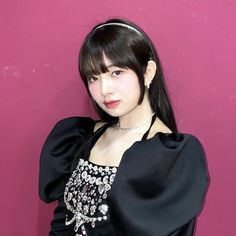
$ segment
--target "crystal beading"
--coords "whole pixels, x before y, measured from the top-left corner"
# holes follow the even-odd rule
[[[97,165],[83,159],[79,159],[78,165],[77,165],[65,187],[64,196],[64,201],[66,205],[67,209],[73,213],[73,217],[69,220],[67,215],[66,218],[65,224],[69,225],[75,222],[74,230],[76,233],[76,235],[86,236],[87,235],[85,227],[85,223],[90,223],[93,228],[96,226],[96,221],[108,220],[109,214],[109,209],[106,203],[107,193],[111,188],[112,184],[114,181],[117,170],[117,167],[103,166]]]

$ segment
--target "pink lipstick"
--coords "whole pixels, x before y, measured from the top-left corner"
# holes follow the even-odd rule
[[[119,104],[119,100],[115,100],[117,101],[112,101],[104,102],[104,103],[107,108],[114,108]]]

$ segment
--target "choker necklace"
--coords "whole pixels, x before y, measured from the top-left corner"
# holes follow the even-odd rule
[[[150,121],[155,113],[156,112],[152,113],[151,117],[143,123],[141,125],[134,127],[129,127],[125,128],[121,127],[119,121],[118,122],[116,125],[117,128],[121,130],[125,130],[124,131],[137,129],[144,126],[146,124]]]

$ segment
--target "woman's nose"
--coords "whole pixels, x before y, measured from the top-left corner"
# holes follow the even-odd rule
[[[105,77],[102,77],[100,81],[101,81],[101,93],[104,97],[105,96],[108,94],[113,93],[113,87],[112,82],[110,78],[103,76]]]

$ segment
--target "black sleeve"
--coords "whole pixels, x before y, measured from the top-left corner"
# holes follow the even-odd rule
[[[126,169],[122,172],[118,172],[116,177],[119,181],[114,181],[113,186],[113,194],[109,199],[112,205],[111,214],[111,218],[115,223],[115,229],[118,233],[118,235],[127,236],[192,236],[194,231],[196,217],[199,215],[203,206],[205,195],[208,187],[209,177],[205,157],[205,153],[203,147],[197,138],[189,134],[183,135],[177,135],[173,134],[169,135],[160,134],[157,138],[138,146],[134,149],[130,150],[130,156],[121,164],[128,166],[132,166],[133,172]],[[115,198],[116,194],[120,198]],[[143,154],[145,149],[145,155]]]
[[[169,193],[166,193],[166,204],[169,200],[169,209],[167,209],[170,215],[166,215],[167,219],[173,222],[173,226],[178,229],[167,235],[170,236],[193,236],[195,231],[196,218],[200,213],[204,204],[205,197],[209,182],[209,178],[205,156],[205,151],[202,145],[199,140],[195,137],[191,135],[189,140],[186,144],[176,162],[171,169],[169,174],[169,178],[167,182],[169,186]]]
[[[76,152],[91,132],[93,132],[93,128],[95,123],[93,119],[86,117],[71,117],[59,121],[54,127],[49,134],[43,146],[40,157],[39,185],[39,195],[42,200],[48,203],[57,200],[62,196],[63,196],[65,184],[71,173],[71,165],[74,159]]]

